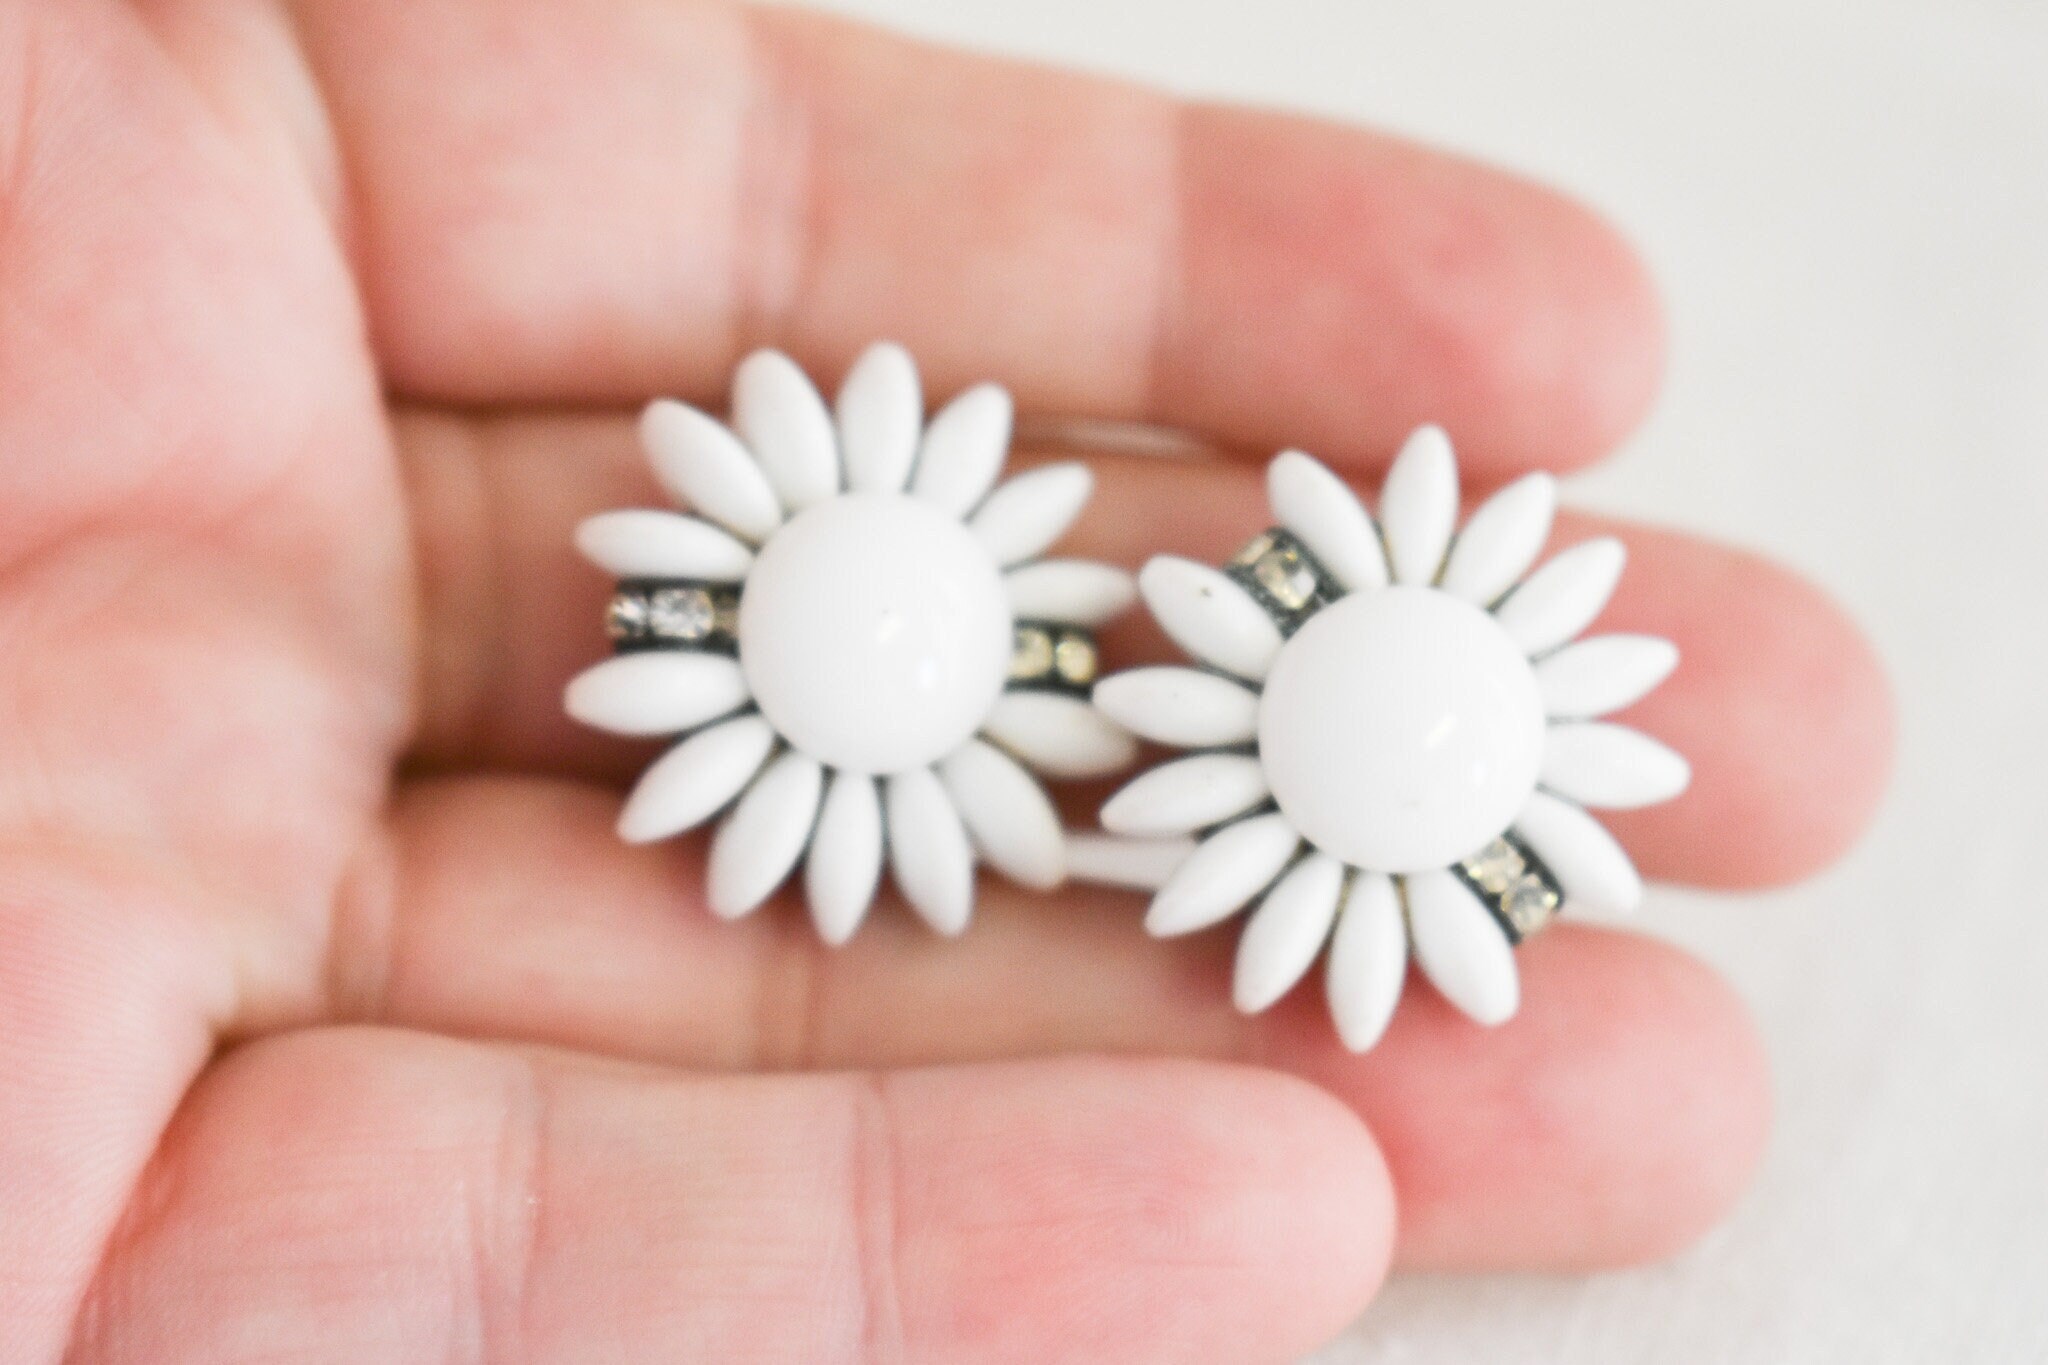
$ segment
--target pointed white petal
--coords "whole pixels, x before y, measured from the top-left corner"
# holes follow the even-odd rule
[[[1440,427],[1424,426],[1412,433],[1396,458],[1383,484],[1380,506],[1380,523],[1395,583],[1425,585],[1435,582],[1454,530],[1458,507],[1458,481],[1450,440]]]
[[[1556,481],[1548,474],[1536,471],[1506,486],[1480,506],[1457,536],[1444,569],[1441,585],[1445,591],[1482,606],[1489,606],[1510,590],[1534,562],[1549,534],[1556,506]]]
[[[618,821],[618,834],[627,843],[647,843],[681,833],[710,818],[736,796],[765,762],[774,743],[773,729],[759,715],[749,715],[706,729],[670,749],[644,772],[626,801]]]
[[[1200,754],[1159,766],[1137,777],[1111,797],[1101,810],[1100,822],[1108,832],[1132,836],[1160,836],[1186,834],[1228,821],[1266,800],[1270,792],[1259,759],[1246,754]]]
[[[837,437],[832,418],[814,384],[791,359],[776,350],[759,350],[748,356],[735,371],[732,394],[732,423],[737,434],[754,455],[786,509],[793,513],[840,492],[841,474]]]
[[[1144,923],[1148,933],[1166,938],[1206,928],[1230,916],[1261,892],[1284,869],[1300,844],[1299,837],[1284,815],[1276,812],[1239,821],[1210,834],[1181,864],[1153,898]]]
[[[851,368],[837,396],[836,412],[847,487],[856,492],[897,492],[903,489],[914,461],[923,423],[922,395],[915,363],[902,347],[892,343],[879,343],[866,349]]]
[[[1298,538],[1322,567],[1346,589],[1357,590],[1386,586],[1389,572],[1379,534],[1363,504],[1349,486],[1323,464],[1302,452],[1291,450],[1279,454],[1268,467],[1267,484],[1269,501],[1277,522]]]
[[[1535,670],[1547,714],[1554,719],[1577,719],[1601,716],[1633,704],[1659,685],[1678,664],[1678,648],[1666,639],[1643,635],[1615,634],[1588,638],[1566,646],[1540,661]]]
[[[1065,778],[1082,778],[1106,775],[1127,768],[1136,757],[1136,740],[1103,714],[1079,698],[1055,692],[1011,691],[1000,697],[990,712],[982,732],[1043,774]]]
[[[1512,948],[1498,922],[1465,885],[1447,870],[1406,876],[1404,884],[1414,956],[1423,973],[1450,1003],[1480,1025],[1495,1026],[1512,1017],[1519,1005],[1519,979]]]
[[[1257,734],[1258,695],[1231,680],[1201,670],[1157,665],[1116,674],[1099,682],[1093,692],[1093,703],[1113,720],[1143,738],[1179,748],[1201,748],[1247,743]]]
[[[1002,467],[1008,451],[1013,419],[1013,403],[1005,388],[986,382],[964,391],[933,417],[923,436],[910,491],[963,519],[988,493]]]
[[[895,881],[907,902],[936,932],[952,938],[964,930],[971,915],[973,900],[973,855],[967,832],[937,776],[929,769],[916,769],[888,778],[885,797],[890,862]]]
[[[1076,833],[1067,835],[1067,861],[1070,880],[1134,890],[1157,891],[1197,847],[1196,840],[1182,838],[1134,839],[1102,834]]]
[[[1038,468],[1001,484],[971,517],[969,524],[1001,566],[1009,567],[1040,555],[1064,534],[1083,508],[1093,488],[1093,475],[1084,464],[1063,462]]]
[[[814,923],[823,941],[837,947],[850,939],[871,905],[879,879],[883,856],[883,830],[880,799],[873,779],[867,775],[843,771],[835,774],[824,796],[805,869],[806,893]]]
[[[1667,746],[1633,729],[1603,721],[1553,724],[1547,732],[1540,782],[1551,791],[1587,807],[1630,810],[1676,798],[1689,785],[1690,771],[1688,761]]]
[[[1179,557],[1162,555],[1152,558],[1139,573],[1139,589],[1157,622],[1168,636],[1197,659],[1244,679],[1263,679],[1283,641],[1274,621],[1241,586],[1216,569]]]
[[[784,881],[801,856],[817,814],[822,787],[822,770],[814,759],[789,750],[768,764],[740,799],[713,839],[707,878],[707,897],[710,909],[720,918],[734,919],[753,911]]]
[[[690,579],[708,582],[734,582],[744,577],[753,560],[752,551],[742,542],[710,522],[668,511],[648,509],[627,509],[596,514],[581,522],[575,531],[575,544],[586,558],[616,578]]]
[[[685,404],[667,399],[652,402],[642,414],[640,430],[654,472],[662,484],[685,504],[749,542],[760,542],[782,522],[781,504],[762,469],[734,434],[713,418]]]
[[[1266,895],[1245,926],[1236,955],[1233,988],[1234,1003],[1241,1012],[1253,1015],[1267,1009],[1291,989],[1308,970],[1331,932],[1344,882],[1345,868],[1339,861],[1325,854],[1314,854],[1298,862]]]
[[[1513,828],[1559,882],[1566,907],[1596,914],[1625,914],[1639,907],[1643,892],[1643,881],[1626,852],[1600,823],[1576,805],[1540,791],[1533,794]]]
[[[1408,947],[1399,898],[1391,878],[1381,873],[1361,871],[1355,874],[1342,906],[1332,938],[1326,972],[1326,997],[1341,1040],[1352,1052],[1363,1053],[1378,1044],[1394,1014],[1405,981]]]
[[[1555,556],[1510,593],[1494,611],[1497,618],[1523,652],[1533,656],[1547,653],[1578,635],[1598,617],[1616,587],[1627,554],[1621,541],[1607,537],[1580,543]]]
[[[1089,561],[1058,559],[1031,563],[1010,571],[1004,578],[1013,614],[1018,620],[1039,620],[1094,627],[1126,610],[1136,597],[1134,578],[1124,569]]]
[[[1059,816],[1039,782],[1007,755],[981,741],[972,739],[938,765],[938,773],[977,849],[988,863],[1015,882],[1047,891],[1061,883],[1066,873],[1064,836]]]
[[[662,650],[619,655],[591,667],[572,680],[565,689],[565,710],[571,718],[594,728],[625,736],[660,736],[681,733],[736,710],[750,698],[747,686],[737,661],[719,654]]]

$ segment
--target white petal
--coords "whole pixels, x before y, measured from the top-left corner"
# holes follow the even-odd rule
[[[998,698],[982,731],[1040,772],[1065,779],[1107,775],[1127,768],[1137,755],[1136,739],[1082,699],[1054,692],[1011,691]]]
[[[886,805],[890,862],[895,881],[907,901],[934,931],[949,937],[959,935],[967,925],[973,906],[973,853],[958,812],[931,769],[916,769],[887,778]]]
[[[957,516],[964,517],[987,495],[1002,467],[1008,450],[1013,418],[1013,403],[1005,388],[985,382],[966,390],[937,412],[924,433],[910,490]]]
[[[1146,931],[1161,938],[1204,929],[1230,916],[1263,890],[1284,869],[1301,842],[1285,816],[1276,812],[1235,822],[1210,835],[1181,864],[1153,898],[1145,920]]]
[[[1304,976],[1329,936],[1344,883],[1345,866],[1326,854],[1314,854],[1297,863],[1266,895],[1246,925],[1236,955],[1233,988],[1233,1001],[1241,1012],[1254,1015],[1273,1005]]]
[[[1069,879],[1134,890],[1157,891],[1197,847],[1196,840],[1181,838],[1153,839],[1132,839],[1100,834],[1076,833],[1067,835],[1067,856]]]
[[[1547,733],[1540,782],[1552,792],[1589,807],[1630,810],[1676,798],[1689,784],[1689,763],[1669,747],[1631,728],[1604,722],[1553,724]]]
[[[1389,574],[1379,534],[1361,501],[1347,484],[1320,462],[1300,451],[1285,451],[1271,462],[1267,476],[1268,498],[1277,522],[1300,540],[1323,569],[1347,589],[1358,590],[1386,586]]]
[[[630,736],[656,736],[677,734],[734,711],[746,703],[750,694],[737,661],[721,654],[658,650],[617,655],[584,671],[567,685],[564,698],[566,714],[583,724],[615,734]]]
[[[766,761],[775,739],[773,729],[759,715],[749,715],[706,729],[670,749],[643,773],[627,800],[618,820],[618,833],[627,843],[646,843],[686,831],[708,819],[734,798]]]
[[[1632,861],[1609,831],[1578,806],[1540,791],[1534,794],[1514,824],[1514,833],[1525,842],[1559,882],[1566,906],[1598,914],[1625,914],[1640,906],[1644,885]]]
[[[771,762],[750,786],[720,828],[712,844],[707,877],[707,898],[713,914],[726,919],[738,918],[757,908],[784,881],[802,854],[819,807],[823,771],[815,760],[791,750]]]
[[[1399,898],[1391,878],[1381,873],[1361,871],[1354,875],[1332,936],[1326,972],[1326,996],[1341,1040],[1352,1052],[1367,1052],[1380,1041],[1393,1015],[1405,981],[1408,947]]]
[[[792,360],[776,350],[759,350],[748,356],[735,371],[732,394],[733,428],[758,461],[784,507],[792,513],[838,493],[842,482],[837,437],[832,418],[814,384]]]
[[[805,869],[806,892],[814,924],[824,942],[836,946],[845,943],[857,929],[873,900],[883,860],[883,830],[880,799],[873,779],[867,775],[842,771],[834,776],[824,796]]]
[[[923,422],[922,396],[915,363],[902,347],[892,343],[879,343],[866,349],[851,368],[837,396],[836,411],[847,486],[855,492],[897,492],[903,489],[915,459]]]
[[[1397,583],[1425,585],[1435,582],[1452,537],[1458,509],[1458,481],[1450,440],[1440,427],[1423,426],[1410,435],[1391,467],[1381,490],[1380,521],[1394,578]]]
[[[1509,591],[1534,562],[1549,534],[1556,506],[1556,481],[1548,474],[1537,471],[1502,488],[1477,509],[1453,544],[1441,580],[1443,590],[1479,605],[1487,607]]]
[[[782,522],[782,507],[764,472],[733,433],[716,420],[685,404],[667,399],[652,402],[642,414],[640,430],[654,472],[665,487],[690,507],[750,542],[760,542]]]
[[[1002,566],[1009,567],[1039,555],[1062,536],[1082,510],[1093,488],[1093,475],[1084,464],[1062,463],[1040,467],[1010,480],[995,489],[969,521],[972,529]]]
[[[1016,619],[1058,622],[1090,627],[1099,625],[1128,608],[1136,596],[1135,581],[1126,570],[1103,564],[1080,560],[1045,560],[1018,567],[1004,576],[1012,610]]]
[[[742,579],[752,564],[753,554],[745,544],[708,521],[663,510],[629,509],[595,514],[576,527],[575,544],[587,559],[616,578],[688,579],[709,582],[733,582]]]
[[[1102,808],[1099,821],[1108,832],[1132,836],[1157,836],[1186,834],[1228,821],[1266,800],[1270,792],[1259,760],[1246,754],[1201,754],[1155,767],[1121,788]]]
[[[1283,641],[1274,621],[1241,586],[1216,569],[1179,557],[1162,555],[1152,558],[1139,573],[1139,589],[1157,622],[1168,636],[1197,659],[1236,676],[1255,680],[1264,678]]]
[[[971,740],[939,764],[938,773],[974,843],[986,861],[1016,883],[1047,891],[1061,883],[1066,874],[1064,836],[1059,816],[1039,782],[1005,754],[983,741]]]
[[[1519,647],[1532,656],[1547,653],[1575,637],[1595,620],[1610,598],[1625,563],[1626,551],[1621,541],[1608,537],[1580,543],[1558,554],[1517,587],[1495,610],[1495,615]]]
[[[1481,1025],[1495,1026],[1512,1017],[1519,1005],[1519,980],[1512,947],[1496,919],[1462,882],[1446,870],[1406,876],[1404,884],[1414,956],[1423,973],[1452,1005]]]
[[[1619,710],[1642,698],[1668,677],[1679,661],[1676,645],[1659,637],[1616,634],[1589,638],[1570,644],[1540,661],[1535,671],[1547,713],[1552,718],[1591,718]]]
[[[1156,666],[1122,672],[1098,682],[1093,692],[1093,703],[1108,716],[1140,737],[1179,748],[1202,748],[1247,743],[1256,736],[1259,697],[1241,685],[1212,673],[1182,667]]]

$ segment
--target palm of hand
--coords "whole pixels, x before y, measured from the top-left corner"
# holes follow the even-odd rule
[[[0,181],[0,632],[0,1338],[9,1360],[229,1360],[300,1349],[325,1358],[744,1359],[1285,1359],[1359,1308],[1389,1254],[1395,1189],[1414,1263],[1580,1265],[1651,1254],[1690,1234],[1738,1188],[1761,1128],[1755,1055],[1722,988],[1668,949],[1582,929],[1530,946],[1526,1017],[1483,1037],[1421,997],[1367,1063],[1339,1055],[1310,1008],[1247,1024],[1229,1016],[1211,945],[1147,945],[1130,902],[1074,892],[1058,907],[989,887],[975,933],[941,949],[886,914],[829,962],[774,911],[715,931],[695,906],[695,848],[627,853],[605,829],[628,751],[577,733],[554,713],[558,682],[593,650],[599,593],[560,548],[578,515],[646,498],[623,410],[657,389],[707,392],[755,335],[829,366],[876,334],[909,340],[944,385],[993,374],[1041,410],[1177,420],[1253,446],[1305,436],[1361,473],[1411,419],[1462,421],[1485,477],[1591,453],[1646,394],[1642,296],[1606,237],[1534,190],[1368,137],[1260,116],[1181,112],[1124,90],[911,51],[805,19],[684,6],[576,16],[544,6],[311,7],[292,25],[259,4],[15,8],[0,19],[12,144]],[[1825,861],[1859,823],[1882,765],[1882,694],[1852,634],[1809,592],[1756,562],[1679,537],[1631,531],[1641,586],[1614,609],[1678,634],[1692,664],[1646,719],[1699,760],[1696,795],[1625,829],[1651,870],[1718,885],[1775,881]],[[1168,547],[1210,556],[1247,531],[1254,464],[1177,471],[1111,456],[1085,550],[1123,564]],[[1412,267],[1426,241],[1496,295],[1477,308]]]

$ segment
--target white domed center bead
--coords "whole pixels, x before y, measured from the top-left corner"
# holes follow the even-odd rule
[[[743,588],[737,631],[741,669],[763,715],[789,743],[827,766],[883,775],[922,766],[948,754],[978,729],[1005,685],[1013,624],[1000,572],[989,553],[961,522],[923,500],[890,493],[829,498],[802,512],[773,534],[762,548]]]
[[[1266,681],[1259,716],[1259,753],[1277,803],[1307,841],[1353,865],[1390,874],[1441,868],[1472,854],[1508,827],[1536,786],[1547,722],[1532,668],[1499,625],[1478,607],[1429,588],[1394,587],[1347,595],[1310,618],[1280,651]]]

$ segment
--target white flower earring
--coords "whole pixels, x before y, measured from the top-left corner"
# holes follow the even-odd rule
[[[1180,935],[1216,924],[1257,900],[1237,950],[1234,998],[1244,1012],[1260,1012],[1289,991],[1328,943],[1326,995],[1340,1035],[1354,1051],[1371,1048],[1392,1018],[1410,955],[1448,1001],[1481,1024],[1504,1022],[1520,1003],[1513,947],[1569,904],[1616,912],[1634,907],[1642,887],[1630,859],[1585,807],[1632,808],[1675,798],[1690,780],[1682,757],[1639,732],[1596,719],[1647,695],[1677,664],[1676,648],[1660,638],[1613,634],[1570,643],[1602,610],[1623,568],[1623,545],[1610,538],[1576,544],[1524,579],[1550,533],[1555,484],[1534,473],[1496,493],[1455,536],[1459,491],[1451,445],[1442,431],[1426,426],[1411,436],[1385,479],[1377,523],[1336,475],[1301,452],[1282,453],[1269,467],[1268,492],[1277,523],[1221,570],[1172,557],[1154,558],[1139,575],[1140,592],[1164,631],[1203,666],[1140,668],[1102,680],[1093,699],[1113,719],[1146,739],[1197,752],[1139,775],[1105,804],[1101,820],[1115,836],[1079,851],[1091,876],[1157,888],[1145,922],[1154,935]]]
[[[617,653],[570,683],[566,709],[581,722],[619,735],[683,737],[642,775],[618,820],[621,837],[637,844],[681,834],[726,811],[709,854],[708,904],[729,919],[757,909],[802,861],[811,916],[827,942],[845,942],[867,914],[885,858],[904,897],[937,932],[957,935],[969,921],[978,859],[1026,886],[1053,887],[1066,873],[1066,833],[1036,776],[1099,776],[1129,765],[1136,742],[1086,701],[1098,668],[1093,628],[1133,600],[1129,575],[1105,564],[1040,557],[1077,517],[1093,488],[1089,470],[1075,463],[1047,465],[996,486],[1009,446],[1013,410],[1006,391],[986,383],[963,392],[926,423],[917,369],[903,348],[882,343],[864,353],[844,381],[833,412],[791,360],[773,350],[751,354],[734,375],[730,426],[679,402],[658,400],[644,412],[641,435],[658,480],[696,514],[632,509],[593,516],[577,530],[583,554],[620,580],[606,620]]]

